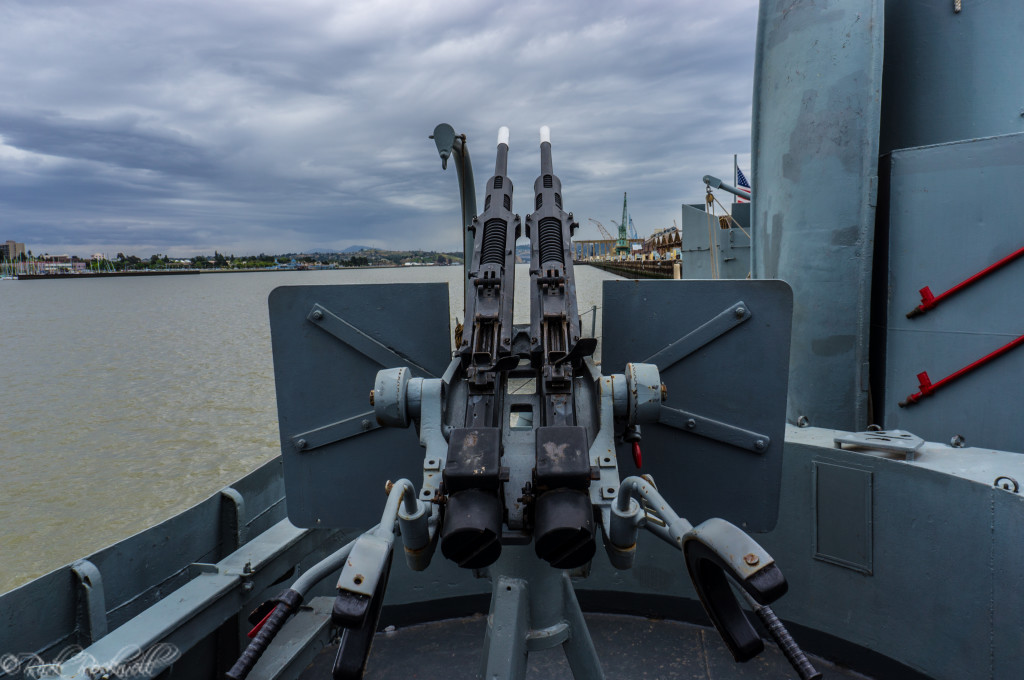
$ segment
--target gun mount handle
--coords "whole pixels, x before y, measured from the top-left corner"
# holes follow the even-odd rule
[[[691,541],[684,549],[686,564],[694,586],[703,607],[736,661],[746,662],[764,650],[763,642],[748,620],[730,586],[727,571],[743,590],[755,589],[762,598],[761,586],[739,578],[713,549],[698,541]],[[785,580],[778,568],[772,564],[764,570],[767,589],[780,588],[785,591]]]
[[[730,580],[738,585],[744,597],[757,614],[792,666],[802,680],[815,680],[821,677],[768,605],[784,595],[789,587],[782,573],[769,555],[742,530],[723,520],[714,517],[685,534],[682,547],[688,570],[702,605],[737,662],[747,661],[763,651],[764,643],[750,623],[730,585]]]
[[[789,585],[769,554],[749,536],[737,527],[719,518],[712,518],[692,529],[683,537],[682,548],[688,571],[703,607],[737,661],[746,661],[764,650],[763,642],[749,622],[729,584],[729,577],[758,605],[770,604],[786,593]]]
[[[730,584],[730,579],[738,586],[743,596],[758,615],[802,680],[813,680],[820,677],[782,624],[767,605],[783,596],[788,591],[788,584],[773,559],[754,539],[734,525],[720,518],[712,518],[694,527],[684,518],[679,517],[656,488],[651,478],[631,476],[623,480],[607,518],[605,543],[613,565],[620,569],[632,567],[638,528],[643,527],[682,552],[692,581],[702,605],[736,661],[746,662],[764,650],[763,641],[746,616]]]
[[[276,606],[263,621],[256,635],[226,675],[227,680],[243,680],[247,677],[264,653],[288,618],[297,611],[304,597],[293,589],[286,589],[275,599]]]
[[[388,553],[385,565],[371,598],[341,590],[335,601],[332,619],[343,628],[332,674],[333,680],[362,680],[366,664],[379,621],[384,597],[392,562],[392,553]],[[350,625],[355,621],[359,621],[354,625]]]

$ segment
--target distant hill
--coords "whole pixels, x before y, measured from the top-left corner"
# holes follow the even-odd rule
[[[366,250],[375,250],[375,248],[369,246],[359,245],[354,245],[339,251],[319,251],[322,252],[339,252],[343,254],[354,253]]]

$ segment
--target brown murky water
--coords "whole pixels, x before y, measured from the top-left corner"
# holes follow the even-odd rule
[[[187,508],[278,454],[277,420],[266,297],[275,286],[399,282],[449,282],[452,308],[461,319],[462,267],[411,267],[388,269],[36,281],[0,281],[0,593],[134,533]],[[587,266],[577,269],[579,303],[585,332],[589,334],[591,305],[600,305],[600,280],[616,277]],[[528,322],[527,266],[517,265],[517,323]]]

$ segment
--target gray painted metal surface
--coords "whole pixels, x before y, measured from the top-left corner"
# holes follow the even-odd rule
[[[751,273],[751,264],[750,228],[745,226],[746,233],[741,229],[734,226],[727,229],[721,229],[717,232],[719,249],[719,278],[726,279],[746,279]],[[686,275],[682,278],[691,278]]]
[[[954,12],[953,2],[927,2],[903,0],[885,2],[885,72],[883,86],[881,151],[885,152],[896,149],[1014,133],[1024,131],[1024,80],[1021,76],[1021,65],[1024,61],[1024,5],[1018,0],[963,0],[961,13]]]
[[[961,434],[969,445],[1016,451],[1024,450],[1024,431],[1012,406],[1024,403],[1024,347],[1019,347],[910,406],[902,409],[896,404],[918,390],[917,374],[925,370],[934,383],[1024,334],[1024,258],[1011,263],[942,302],[927,313],[908,320],[906,314],[922,302],[918,291],[927,285],[937,295],[1024,246],[1024,193],[1024,133],[1009,136],[895,151],[890,156],[889,251],[884,408],[884,427],[903,429],[933,441],[946,441]]]
[[[992,581],[992,590],[986,609],[991,609],[992,642],[991,673],[993,678],[1012,678],[1021,673],[1020,650],[1024,650],[1024,624],[1021,620],[1021,608],[1012,606],[1013,594],[1024,593],[1024,570],[1017,568],[1023,558],[1021,542],[1013,538],[1024,536],[1024,499],[1021,495],[998,488],[992,488],[992,564],[997,565]]]
[[[748,190],[741,190],[730,184],[724,182],[719,178],[709,175],[705,175],[702,179],[707,186],[711,189],[720,189],[740,198],[748,198],[753,194]]]
[[[873,518],[873,472],[854,465],[846,465],[816,460],[813,469],[813,501],[814,531],[813,550],[814,558],[850,568],[871,575],[873,566],[872,522]]]
[[[709,236],[708,215],[705,211],[694,206],[683,204],[681,208],[681,220],[680,224],[681,236],[682,264],[682,276],[686,279],[711,279],[711,253],[713,244]]]
[[[311,549],[313,537],[308,530],[297,529],[284,519],[276,525],[166,597],[101,638],[93,642],[80,653],[60,664],[58,678],[88,677],[88,668],[113,669],[126,666],[128,671],[109,671],[122,679],[152,677],[174,664],[181,652],[190,649],[209,636],[239,611],[248,594],[254,591],[262,592],[271,586]],[[166,649],[145,667],[131,663],[140,650]]]
[[[882,0],[828,0],[812,3],[764,0],[760,7],[753,112],[753,185],[758,193],[753,210],[753,278],[780,278],[790,283],[795,293],[788,421],[794,423],[803,415],[812,425],[862,431],[868,424],[868,390],[867,377],[870,288],[882,67]]]
[[[789,430],[779,529],[759,540],[775,556],[790,582],[790,594],[776,608],[784,618],[840,637],[890,657],[934,678],[1015,678],[1019,671],[1020,634],[1024,616],[1016,597],[1021,583],[1019,564],[1024,557],[1024,545],[1010,531],[1024,520],[1024,497],[992,486],[993,469],[1012,476],[1024,473],[1024,459],[1014,454],[995,454],[979,449],[967,450],[926,443],[913,464],[901,460],[897,454],[831,449],[832,430]],[[852,565],[846,567],[813,557],[814,533],[834,544],[852,546],[865,526],[860,509],[845,515],[816,515],[807,508],[821,507],[828,490],[807,484],[814,466],[832,465],[852,475],[871,474],[870,543],[874,547],[870,575]],[[980,481],[971,477],[971,467],[987,468]]]
[[[297,526],[321,526],[365,529],[378,521],[379,505],[365,502],[368,494],[379,490],[381,500],[385,481],[402,477],[419,478],[422,454],[415,428],[377,428],[369,398],[378,370],[407,364],[417,378],[442,376],[451,355],[447,284],[389,285],[354,286],[297,286],[274,289],[269,298],[276,385],[286,487],[290,498],[289,517]],[[314,431],[318,439],[298,436]],[[358,422],[359,430],[344,424]],[[325,434],[324,427],[338,431]],[[320,320],[314,313],[323,310]]]
[[[733,218],[741,226],[749,232],[750,226],[751,209],[752,205],[750,202],[737,203],[735,202],[731,204],[730,211]]]
[[[719,278],[726,279],[746,279],[750,273],[750,203],[733,204],[731,209],[733,217],[742,229],[730,223],[729,229],[722,229],[716,216],[709,218],[709,214],[699,207],[683,204],[681,218],[682,279],[713,279],[710,251],[714,251]]]
[[[492,597],[486,630],[480,677],[490,680],[522,680],[526,675],[529,653],[561,645],[573,677],[590,680],[603,680],[604,676],[599,658],[580,608],[568,573],[553,569],[536,559],[529,547],[514,547],[505,550],[497,563],[491,568],[495,574]]]
[[[784,459],[780,513],[776,530],[758,536],[758,542],[773,555],[789,582],[791,591],[774,607],[782,619],[835,636],[901,662],[926,676],[945,680],[1017,678],[1024,616],[1015,595],[1023,584],[1019,566],[1024,557],[1024,546],[1017,538],[1024,519],[1024,496],[991,486],[996,474],[1024,477],[1023,457],[927,443],[916,463],[908,463],[891,453],[834,449],[831,430],[789,428]],[[695,598],[679,557],[665,544],[640,541],[633,569],[615,572],[596,562],[590,578],[576,586],[584,602],[590,590]],[[815,467],[825,465],[872,479],[870,503],[858,503],[854,512],[836,512],[836,502],[827,508],[828,489],[813,485]],[[847,557],[857,544],[873,546],[870,571],[815,554],[815,544],[831,553],[837,545]],[[832,648],[830,657],[870,673],[869,654],[846,656]],[[984,468],[983,480],[970,478],[970,465]],[[891,668],[879,677],[905,677]],[[870,520],[869,535],[861,535]],[[819,654],[824,648],[808,645]]]
[[[737,446],[726,436],[698,436],[699,421],[691,431],[671,413],[662,415],[662,423],[643,426],[644,471],[654,475],[667,499],[680,514],[697,523],[709,517],[722,517],[748,530],[765,531],[774,526],[778,499],[778,479],[781,463],[783,414],[786,390],[791,292],[786,283],[775,281],[608,281],[604,283],[603,369],[608,373],[620,371],[628,361],[644,361],[651,357],[669,357],[659,368],[668,392],[663,408],[691,413],[751,433],[763,433],[766,440],[764,450]],[[727,311],[735,313],[739,300],[747,319],[722,333],[682,358],[671,347],[686,338]],[[628,444],[619,444],[618,457],[620,470],[635,470]],[[731,491],[742,487],[742,495]]]

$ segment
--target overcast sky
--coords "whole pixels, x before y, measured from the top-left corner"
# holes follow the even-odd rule
[[[563,181],[565,205],[583,226],[576,237],[599,237],[588,216],[612,228],[626,190],[634,223],[643,235],[679,219],[679,203],[702,200],[704,173],[730,178],[734,152],[749,176],[750,122],[757,0],[655,2],[415,0],[111,1],[4,0],[0,5],[0,238],[25,242],[35,253],[170,254],[288,252],[364,244],[391,249],[460,249],[458,194],[454,167],[444,172],[429,134],[440,121],[467,135],[478,187],[492,174],[497,127],[511,127],[510,176],[517,189],[514,211],[528,214],[532,184],[539,171],[538,126],[551,125],[555,171]]]

